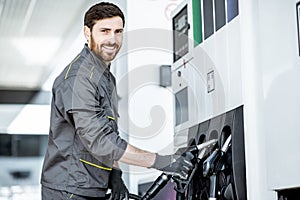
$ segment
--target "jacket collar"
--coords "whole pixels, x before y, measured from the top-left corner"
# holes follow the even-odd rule
[[[111,64],[107,65],[106,65],[101,57],[97,55],[89,48],[87,44],[84,45],[83,53],[87,55],[90,55],[94,62],[104,70],[106,71],[106,70],[110,71],[110,68]]]

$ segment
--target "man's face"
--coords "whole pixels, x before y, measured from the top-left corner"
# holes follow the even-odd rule
[[[85,27],[85,35],[88,41],[88,45],[91,50],[96,54],[102,58],[104,62],[108,65],[115,57],[119,51],[121,47],[123,38],[123,22],[121,18],[119,17],[111,17],[113,18],[108,18],[100,20],[97,21],[93,27],[92,31],[91,33],[89,27]]]

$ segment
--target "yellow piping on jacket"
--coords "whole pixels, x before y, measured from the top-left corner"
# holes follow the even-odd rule
[[[77,61],[77,60],[80,56],[79,54],[70,64],[67,71],[65,75],[65,78],[63,79],[67,79],[68,75],[69,72],[71,68],[73,63]]]
[[[115,120],[115,118],[111,116],[107,116],[108,119]]]
[[[82,159],[79,159],[80,161],[84,163],[98,168],[101,169],[105,170],[110,171],[113,169],[111,168],[105,167],[92,163]]]
[[[90,79],[92,79],[94,72],[94,66],[92,66],[90,77]]]

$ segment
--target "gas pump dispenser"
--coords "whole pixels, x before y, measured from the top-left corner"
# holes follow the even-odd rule
[[[291,123],[291,118],[299,123],[299,117],[288,111],[294,109],[300,112],[300,106],[290,99],[296,99],[300,101],[300,95],[295,95],[289,99],[284,98],[277,93],[272,85],[280,85],[285,86],[292,91],[300,91],[299,79],[294,79],[296,73],[300,76],[298,50],[294,47],[298,46],[297,23],[300,4],[295,1],[285,2],[278,0],[273,1],[219,0],[185,0],[172,12],[173,44],[172,87],[174,95],[174,149],[197,144],[214,139],[218,140],[217,147],[209,152],[201,169],[196,172],[188,187],[188,199],[265,199],[289,199],[289,190],[299,195],[300,187],[300,175],[296,168],[300,164],[300,160],[290,157],[288,149],[300,151],[295,141],[299,141],[299,132],[296,127],[297,123]],[[273,47],[275,35],[281,38],[290,49]],[[288,109],[281,109],[277,112],[271,109],[271,105],[280,107],[284,104]],[[226,148],[226,153],[222,147],[230,136],[232,144]],[[276,150],[275,141],[280,142],[278,138],[282,138],[281,150]],[[287,172],[284,162],[293,163],[287,167],[292,171]],[[289,21],[294,28],[288,28],[284,25]],[[289,115],[290,119],[284,117],[279,120],[278,115]],[[280,158],[280,162],[276,161],[275,151]],[[267,96],[272,91],[272,100]],[[286,79],[289,73],[292,79]],[[287,140],[284,134],[291,138]],[[290,94],[285,90],[284,94]],[[278,41],[281,45],[285,43]]]

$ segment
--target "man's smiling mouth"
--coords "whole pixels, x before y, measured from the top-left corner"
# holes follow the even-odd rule
[[[107,52],[111,52],[111,53],[115,52],[116,48],[117,49],[116,45],[104,45],[102,46],[103,50],[105,50]]]

